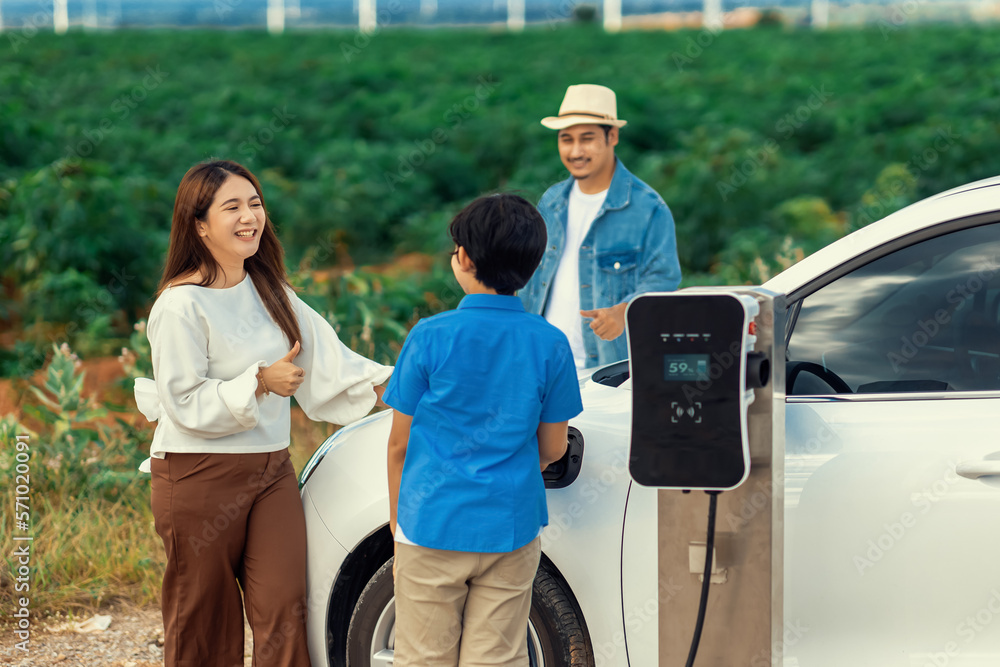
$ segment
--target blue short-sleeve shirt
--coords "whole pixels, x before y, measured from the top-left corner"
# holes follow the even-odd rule
[[[383,400],[391,407],[413,417],[400,486],[397,519],[407,538],[417,545],[436,549],[488,553],[510,552],[530,542],[548,522],[544,484],[540,472],[537,431],[540,422],[559,423],[582,413],[582,402],[572,353],[565,335],[539,316],[525,312],[519,297],[487,294],[465,295],[458,308],[421,321],[409,332]]]

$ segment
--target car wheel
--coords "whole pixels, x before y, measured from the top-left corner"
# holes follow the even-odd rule
[[[530,667],[593,667],[594,659],[579,612],[564,583],[541,566],[535,576],[527,636]],[[391,558],[372,577],[363,591],[355,607],[349,626],[347,638],[347,667],[387,667],[392,664],[395,635],[395,618],[392,567]]]

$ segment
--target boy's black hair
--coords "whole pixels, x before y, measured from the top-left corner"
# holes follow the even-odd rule
[[[540,263],[547,241],[547,232],[543,218],[534,206],[519,196],[507,192],[480,197],[469,204],[456,215],[449,226],[449,232],[456,245],[463,247],[475,266],[475,278],[486,286],[495,289],[498,294],[512,295],[526,284]]]

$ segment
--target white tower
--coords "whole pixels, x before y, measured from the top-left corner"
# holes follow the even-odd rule
[[[811,21],[814,29],[827,29],[829,21],[829,0],[812,0],[811,7]]]
[[[284,0],[268,0],[267,7],[267,29],[270,34],[280,34],[284,31],[285,17],[285,9]]]
[[[621,0],[604,0],[603,9],[604,18],[603,19],[603,26],[606,32],[616,32],[620,30],[622,25],[622,5]]]
[[[515,31],[520,31],[524,29],[525,23],[525,0],[508,0],[507,7],[508,14],[507,21],[508,29]]]
[[[53,26],[55,34],[65,34],[69,27],[67,0],[53,0]]]

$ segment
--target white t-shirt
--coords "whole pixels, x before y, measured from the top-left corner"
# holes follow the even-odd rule
[[[289,445],[290,399],[274,394],[256,397],[258,367],[280,360],[290,349],[280,328],[273,321],[248,274],[238,285],[220,290],[184,284],[166,289],[154,303],[147,325],[155,380],[140,378],[135,383],[137,405],[147,419],[158,422],[151,446],[151,457],[163,458],[165,452],[250,453],[278,451]],[[302,350],[292,362],[307,372],[295,395],[299,405],[312,420],[345,424],[365,416],[377,401],[373,386],[382,383],[393,370],[362,357],[345,346],[327,321],[289,289],[289,298],[300,327]]]
[[[545,319],[566,334],[573,352],[577,369],[585,368],[586,356],[583,342],[582,327],[583,322],[580,313],[579,249],[606,198],[607,190],[594,194],[584,194],[575,180],[569,197],[565,248],[554,278],[544,315]]]

